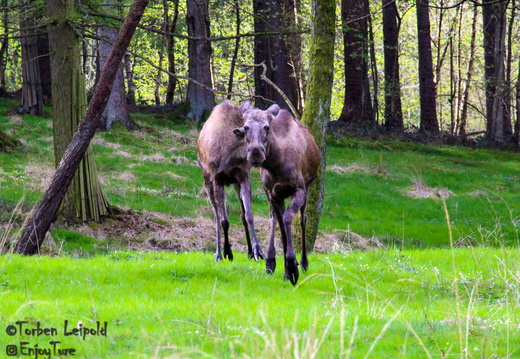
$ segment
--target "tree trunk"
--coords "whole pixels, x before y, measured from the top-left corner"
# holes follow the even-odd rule
[[[507,3],[488,0],[484,2],[483,11],[484,47],[485,76],[486,90],[486,132],[488,137],[494,140],[501,142],[510,132],[511,125],[508,110],[505,105],[508,95],[509,88],[505,80],[505,53],[506,19]]]
[[[298,111],[302,113],[304,109],[304,105],[306,94],[306,68],[304,62],[303,49],[302,51],[303,43],[303,39],[300,33],[297,32],[287,37],[286,44],[288,41],[289,52],[292,69],[294,73],[297,89],[297,103],[294,104]],[[305,22],[298,14],[302,14],[301,4],[303,0],[294,0],[294,9],[293,13],[297,15],[295,17],[294,30],[302,30]]]
[[[434,136],[438,135],[439,131],[436,109],[436,85],[434,79],[430,29],[429,10],[429,4],[428,0],[417,0],[417,14],[418,36],[419,68],[420,105],[421,110],[420,121],[420,132],[427,136]]]
[[[309,250],[313,249],[317,235],[321,212],[323,204],[324,188],[325,155],[326,145],[324,136],[326,127],[330,119],[330,111],[334,73],[335,6],[335,0],[313,0],[312,5],[314,9],[312,23],[310,51],[310,74],[307,89],[306,105],[302,118],[302,123],[309,127],[321,152],[321,161],[317,177],[310,188],[306,212],[308,218],[306,234],[306,243]]]
[[[507,27],[507,42],[505,66],[506,66],[505,81],[504,105],[505,109],[504,124],[504,137],[507,139],[511,139],[513,134],[512,117],[512,100],[513,86],[512,75],[513,53],[513,38],[514,26],[516,22],[516,1],[512,0],[511,5],[511,11],[509,23]]]
[[[50,23],[48,27],[51,52],[53,121],[55,161],[57,167],[86,109],[86,94],[85,81],[81,69],[80,44],[77,33],[67,21],[75,14],[75,0],[47,0],[47,16],[56,20]],[[70,221],[83,221],[90,220],[99,221],[100,217],[109,213],[108,205],[101,191],[96,169],[94,164],[92,152],[88,150],[74,177],[61,210],[61,215]]]
[[[43,94],[43,102],[47,105],[51,105],[52,91],[51,71],[50,62],[50,49],[49,38],[47,32],[43,33],[45,34],[39,36],[37,40],[38,56],[38,63],[40,74],[40,80],[42,88]]]
[[[436,63],[434,67],[434,83],[436,84],[441,83],[443,72],[443,63],[448,60],[450,68],[449,71],[450,91],[448,95],[448,100],[450,107],[450,123],[449,125],[450,133],[453,134],[455,115],[455,97],[456,89],[455,85],[456,83],[454,74],[455,70],[454,63],[454,50],[453,42],[455,27],[460,23],[458,14],[462,14],[462,6],[458,6],[455,10],[455,16],[453,16],[448,32],[448,38],[444,42],[443,34],[447,32],[443,27],[444,14],[449,10],[440,8],[438,12],[439,19],[437,28],[438,28],[436,36],[437,40],[433,47],[437,49],[436,58]],[[444,125],[443,116],[444,112],[442,108],[443,102],[440,102],[436,105],[440,106],[440,110],[438,112],[438,121],[440,130],[442,130]],[[444,1],[442,1],[440,6],[444,6]],[[443,42],[445,43],[443,47]]]
[[[209,0],[187,0],[187,14],[186,18],[188,30],[188,34],[191,38],[188,41],[188,54],[189,58],[188,65],[189,66],[188,73],[189,80],[187,92],[187,96],[190,106],[190,112],[187,116],[198,122],[207,118],[215,105],[215,100],[213,90],[213,82],[211,64],[211,43],[208,39],[210,35]]]
[[[505,55],[506,51],[505,47],[506,11],[506,7],[500,7],[497,14],[498,18],[497,26],[494,34],[495,38],[494,42],[495,46],[494,60],[494,79],[496,86],[496,91],[493,98],[492,133],[494,140],[503,141],[506,135],[504,130],[506,125],[507,115],[505,104],[508,90],[508,85],[505,81]]]
[[[133,80],[133,66],[130,54],[126,53],[124,56],[125,80],[128,88],[127,95],[127,104],[130,106],[136,106],[136,98],[135,94],[136,86]]]
[[[385,83],[384,87],[385,95],[385,127],[388,132],[400,134],[404,132],[404,127],[402,111],[400,84],[399,59],[399,32],[400,28],[399,21],[399,16],[395,0],[383,0],[383,24],[384,46],[384,73]]]
[[[513,140],[516,144],[520,144],[520,76],[519,76],[517,76],[516,85],[516,118],[513,136]],[[518,74],[520,75],[520,67],[518,69]],[[519,59],[518,65],[520,66],[520,60]]]
[[[345,73],[345,94],[342,112],[338,120],[346,123],[351,130],[356,131],[365,131],[370,130],[376,127],[375,118],[373,111],[368,73],[369,73],[368,19],[369,15],[368,0],[342,0],[342,7],[341,12],[343,28],[344,55]]]
[[[463,24],[462,26],[463,17],[466,12],[464,6],[462,5],[458,15],[459,20],[457,30],[457,46],[456,50],[458,55],[454,60],[456,63],[456,69],[454,70],[456,74],[454,89],[454,96],[452,106],[454,109],[454,115],[455,117],[452,132],[453,135],[459,135],[461,108],[462,108],[461,101],[463,94],[463,84],[464,80],[462,74],[464,66],[464,61],[462,56],[463,50]],[[471,53],[471,47],[470,50]]]
[[[253,0],[255,18],[254,25],[256,35],[254,42],[254,58],[255,64],[265,63],[267,69],[265,76],[280,89],[298,112],[299,97],[298,84],[291,57],[291,53],[300,52],[296,49],[297,43],[292,47],[286,42],[292,38],[285,38],[281,34],[273,35],[266,35],[267,32],[280,31],[295,28],[295,9],[294,0]],[[273,102],[292,113],[291,105],[287,104],[282,95],[266,81],[262,80],[263,67],[255,67],[255,105],[260,108],[268,108]],[[293,116],[299,117],[298,113]]]
[[[30,255],[38,253],[40,247],[52,223],[55,219],[59,208],[72,181],[73,176],[88,148],[89,144],[99,125],[100,119],[108,100],[111,88],[123,57],[139,21],[149,0],[136,0],[129,12],[101,75],[100,80],[85,115],[64,154],[51,183],[42,200],[36,207],[25,223],[21,236],[15,247],[15,252]],[[59,2],[63,0],[48,0],[48,5],[55,1]]]
[[[7,62],[6,59],[8,50],[9,40],[7,36],[1,37],[0,48],[0,89],[5,89],[6,85],[6,79],[5,75]],[[8,4],[8,0],[1,0],[0,4],[4,9],[2,12],[2,25],[5,33],[9,32],[9,17]]]
[[[458,119],[459,127],[458,132],[460,137],[464,139],[466,138],[467,115],[469,104],[469,91],[472,80],[474,63],[475,62],[476,42],[477,19],[478,15],[477,6],[476,3],[473,7],[473,12],[472,31],[470,43],[470,51],[467,68],[466,78],[464,82],[464,87],[461,93],[461,97],[459,102],[460,106],[460,118]]]
[[[494,1],[486,0],[482,9],[483,18],[484,46],[484,69],[486,101],[486,133],[489,137],[493,136],[494,119],[493,112],[494,95],[496,91],[496,84],[494,80],[495,67],[494,62],[495,54],[495,38],[494,33],[497,26],[497,19],[493,12],[493,4],[488,3],[494,3]]]
[[[22,75],[23,79],[22,88],[21,106],[23,110],[34,116],[42,116],[44,111],[43,95],[43,91],[37,57],[38,59],[37,44],[37,37],[32,34],[30,30],[21,30],[22,64]]]
[[[159,58],[157,72],[155,81],[154,98],[156,107],[161,105],[161,89],[163,82],[162,78],[163,72],[163,66],[165,55],[165,47],[166,49],[166,55],[168,56],[168,33],[170,29],[169,10],[168,0],[163,0],[163,10],[162,14],[163,20],[161,27],[163,34],[161,37],[159,46],[158,47],[158,54]]]
[[[39,10],[29,9],[27,4],[21,4],[20,17],[21,37],[20,41],[22,50],[22,78],[23,76],[22,88],[21,107],[27,112],[34,116],[41,116],[44,112],[44,97],[42,81],[42,76],[40,70],[40,64],[50,66],[49,63],[40,62],[40,58],[44,58],[48,56],[48,39],[44,40],[46,36],[39,35],[40,30],[30,29],[39,23],[37,22],[43,17]],[[39,45],[45,51],[46,46],[47,53],[39,53]],[[49,73],[49,68],[42,71]]]
[[[440,83],[442,75],[443,64],[445,59],[448,48],[448,42],[446,41],[446,44],[443,48],[442,41],[447,39],[445,39],[442,34],[445,32],[444,26],[444,22],[445,14],[449,11],[441,7],[445,6],[446,0],[440,0],[439,5],[440,9],[436,9],[434,17],[435,26],[436,30],[436,42],[433,47],[436,51],[435,55],[436,61],[436,65],[434,68],[434,78],[437,83]],[[449,33],[451,37],[453,28],[450,28]],[[458,11],[459,7],[455,10]],[[430,40],[433,42],[433,39]]]
[[[236,32],[237,37],[235,41],[235,45],[232,59],[230,67],[230,73],[228,82],[227,99],[231,100],[232,95],[233,91],[234,73],[236,65],[236,62],[238,55],[240,47],[240,37],[241,27],[240,4],[240,0],[235,0],[235,10]]]
[[[110,97],[100,122],[100,130],[105,131],[109,131],[112,127],[112,123],[120,122],[129,130],[135,130],[138,126],[132,119],[129,112],[124,81],[123,63],[121,62],[115,79]],[[105,24],[98,29],[98,35],[101,39],[98,44],[99,50],[100,69],[102,69],[106,62],[114,42],[117,36],[117,29]],[[111,11],[110,3],[114,1],[104,1],[104,5]]]
[[[371,15],[367,19],[368,29],[367,27],[368,35],[369,48],[370,60],[370,69],[371,73],[376,75],[371,77],[371,87],[373,88],[372,95],[373,100],[371,104],[372,112],[373,114],[372,119],[374,122],[376,127],[378,127],[379,121],[379,81],[376,50],[374,44],[375,44],[373,28],[373,19]],[[369,14],[371,13],[369,5],[367,0],[367,7]],[[369,92],[370,90],[370,81],[369,83]]]
[[[171,74],[175,74],[176,72],[175,45],[175,39],[173,35],[166,35],[167,45],[168,70]],[[168,74],[168,84],[167,86],[165,104],[172,104],[174,97],[177,84],[177,77]],[[175,33],[177,23],[178,19],[179,9],[179,0],[174,0],[174,10],[173,18],[171,22],[169,22],[168,30],[170,34]],[[165,11],[168,13],[168,0],[164,0]],[[168,20],[170,15],[167,15]]]
[[[159,59],[158,64],[158,68],[156,73],[154,93],[154,101],[156,106],[160,106],[161,102],[161,91],[162,79],[164,56],[165,34],[161,38],[159,47],[158,52]],[[163,26],[162,31],[165,32],[167,31],[167,14],[163,14]]]

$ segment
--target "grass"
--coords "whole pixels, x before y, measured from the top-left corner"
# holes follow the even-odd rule
[[[328,166],[327,181],[333,185],[326,186],[326,199],[322,224],[323,230],[350,229],[365,236],[373,236],[402,241],[408,244],[427,246],[447,245],[447,231],[440,201],[435,198],[411,198],[405,194],[416,182],[434,188],[449,190],[453,193],[446,201],[453,220],[457,239],[467,238],[476,244],[491,241],[493,245],[506,242],[513,243],[518,242],[518,229],[516,225],[519,219],[517,194],[520,189],[520,179],[518,168],[519,154],[480,149],[476,150],[457,147],[436,147],[429,145],[390,143],[371,145],[367,142],[353,141],[355,148],[337,146],[328,148]],[[498,240],[480,234],[482,228],[501,230]],[[344,173],[336,173],[331,170],[335,166],[340,168],[353,167],[358,169]]]
[[[97,238],[95,232],[105,224],[88,224],[88,234],[72,226],[54,225],[46,243],[48,256],[26,258],[11,254],[0,255],[0,353],[21,342],[47,349],[51,340],[60,341],[59,348],[75,348],[77,357],[88,358],[385,358],[512,358],[520,355],[516,346],[520,338],[520,277],[518,229],[519,153],[362,139],[330,139],[327,151],[326,194],[319,241],[335,251],[310,255],[310,272],[302,275],[296,288],[282,280],[282,261],[273,277],[265,273],[264,263],[251,262],[243,252],[235,251],[235,262],[213,263],[214,235],[211,228],[198,238],[206,252],[157,252],[129,251],[128,239],[114,231],[106,238]],[[110,203],[128,209],[161,213],[166,217],[152,217],[135,228],[134,244],[161,242],[158,233],[172,226],[171,218],[187,217],[200,228],[213,217],[207,201],[201,194],[202,175],[196,164],[196,128],[189,124],[169,121],[166,115],[134,115],[143,128],[134,133],[117,126],[109,133],[97,133],[92,144],[104,192]],[[4,248],[19,229],[26,214],[41,197],[53,170],[52,133],[50,118],[0,116],[0,128],[25,143],[23,150],[0,154],[0,248]],[[107,335],[85,338],[63,334],[65,319],[72,325],[93,328],[107,322]],[[7,327],[23,320],[27,328],[58,328],[58,334],[52,337],[21,334],[7,336]],[[268,217],[268,209],[256,170],[253,174],[253,203],[256,219]],[[386,244],[386,250],[349,251],[351,233]],[[229,190],[229,210],[232,228],[241,232],[237,201]],[[0,99],[0,115],[16,104]],[[180,238],[167,238],[172,241],[187,241]]]
[[[447,234],[441,202],[436,198],[412,198],[407,194],[418,184],[430,189],[449,191],[450,195],[446,200],[453,222],[455,240],[488,245],[514,244],[518,242],[518,225],[519,220],[517,194],[520,189],[520,179],[518,165],[520,154],[490,150],[405,143],[388,140],[378,141],[345,138],[331,140],[327,152],[326,195],[320,229],[324,233],[350,230],[364,237],[375,237],[388,244],[398,243],[407,247],[447,246]],[[191,124],[168,121],[165,115],[136,115],[136,120],[146,127],[136,132],[129,132],[118,126],[111,132],[95,134],[93,147],[105,193],[110,203],[122,207],[192,217],[213,217],[206,199],[202,197],[202,174],[196,163],[196,130]],[[0,153],[0,204],[4,210],[0,214],[1,221],[7,221],[17,203],[23,199],[23,209],[31,208],[41,197],[54,166],[50,119],[24,116],[16,121],[7,116],[0,123],[0,129],[8,132],[25,143],[25,149],[11,154]],[[253,171],[253,202],[255,215],[266,218],[269,214],[265,197],[259,183],[258,171]],[[229,202],[232,225],[240,228],[238,215],[239,207],[233,193],[229,190]],[[0,110],[13,107],[15,103],[3,101]]]
[[[394,250],[311,256],[311,270],[296,287],[281,283],[281,275],[267,276],[262,266],[239,254],[234,262],[213,263],[213,255],[206,253],[152,253],[118,252],[109,255],[76,259],[69,257],[24,258],[16,255],[3,256],[0,268],[0,294],[2,298],[0,342],[8,344],[24,341],[44,347],[52,338],[61,342],[61,348],[75,348],[80,357],[125,357],[304,358],[386,357],[399,358],[458,357],[464,358],[514,357],[520,337],[518,319],[519,252],[504,249],[466,248],[454,250],[455,268],[448,249],[425,249],[420,251]],[[84,340],[62,334],[65,319],[75,327],[79,321],[85,327],[94,328],[97,322],[108,322],[107,337],[92,336]],[[39,321],[42,328],[58,328],[56,337],[18,335],[8,337],[4,329],[22,319],[30,329]]]

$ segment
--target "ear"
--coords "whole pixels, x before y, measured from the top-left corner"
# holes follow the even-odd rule
[[[280,109],[280,107],[276,104],[274,104],[270,106],[267,110],[269,112],[271,112],[273,117],[274,117],[279,113]]]
[[[241,137],[245,136],[245,131],[243,127],[239,128],[235,128],[233,131],[233,133],[237,136]]]
[[[240,110],[242,114],[243,114],[249,110],[252,110],[254,107],[251,103],[250,101],[246,101],[240,106]]]

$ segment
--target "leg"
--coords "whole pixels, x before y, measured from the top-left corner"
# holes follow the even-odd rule
[[[285,209],[284,200],[279,198],[273,198],[266,192],[270,203],[271,221],[270,246],[269,246],[268,259],[266,263],[266,268],[268,273],[270,274],[274,272],[276,265],[274,241],[275,236],[276,222],[278,222],[281,234],[284,257],[285,258],[287,251],[287,238],[286,227],[284,223],[284,217]]]
[[[274,243],[276,226],[276,217],[273,209],[271,205],[270,216],[270,229],[269,246],[267,254],[266,265],[266,269],[268,274],[274,273],[276,266],[276,252]]]
[[[254,257],[253,250],[251,243],[251,242],[248,223],[245,216],[245,209],[244,204],[240,195],[240,188],[241,188],[239,184],[235,184],[234,189],[236,193],[240,204],[241,210],[240,214],[246,237],[246,240],[248,248],[248,255],[249,259]]]
[[[270,202],[271,212],[273,213],[275,218],[278,223],[280,229],[282,240],[282,244],[284,253],[284,257],[287,250],[287,242],[286,229],[283,218],[285,211],[285,207],[284,200],[278,199],[272,199],[271,197]],[[275,233],[273,228],[273,243],[274,241],[274,235]],[[273,222],[275,225],[274,219]]]
[[[204,185],[210,201],[214,214],[216,233],[217,241],[216,246],[215,261],[218,262],[222,260],[222,256],[220,246],[221,239],[220,224],[220,217],[218,211],[217,204],[215,198],[215,194],[213,190],[212,180],[206,174],[204,177]]]
[[[308,269],[308,262],[306,246],[306,234],[307,216],[305,212],[306,206],[306,201],[305,201],[300,210],[300,216],[301,236],[302,244],[301,242],[302,254],[300,263],[303,271],[306,272]]]
[[[246,221],[251,231],[253,242],[253,256],[255,261],[259,261],[259,258],[264,259],[263,253],[257,239],[256,233],[254,227],[254,217],[252,212],[251,197],[251,186],[250,181],[248,176],[239,182],[240,186],[240,197],[244,207],[244,213]]]
[[[300,188],[296,190],[292,197],[291,202],[284,214],[283,219],[285,226],[286,230],[287,242],[287,248],[285,258],[285,278],[290,280],[294,286],[297,282],[299,277],[298,267],[297,269],[298,263],[294,251],[293,246],[291,228],[292,230],[292,223],[294,216],[301,208],[305,202],[305,190]]]
[[[221,222],[219,224],[222,228],[224,236],[224,257],[232,261],[233,259],[233,254],[231,249],[231,245],[229,241],[228,233],[229,227],[229,222],[227,216],[226,206],[225,199],[225,190],[223,186],[218,184],[214,184],[213,189],[215,195],[215,199],[217,206],[218,218]],[[218,243],[217,244],[220,249],[220,235],[217,238]]]

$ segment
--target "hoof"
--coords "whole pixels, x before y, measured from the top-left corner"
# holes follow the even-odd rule
[[[299,277],[298,264],[295,258],[291,259],[286,259],[285,264],[285,270],[284,279],[289,280],[293,286],[297,283]]]
[[[285,271],[284,280],[289,280],[294,287],[298,281],[299,276],[299,272],[297,268],[296,269],[290,272]]]
[[[215,262],[219,262],[222,261],[222,256],[220,252],[216,254],[215,257]]]
[[[230,261],[233,261],[233,253],[231,249],[231,245],[225,245],[224,248],[224,258],[226,258]]]
[[[230,252],[226,255],[226,253],[224,257],[228,259],[229,261],[233,261],[233,254],[234,253]]]
[[[261,259],[265,259],[263,253],[259,244],[258,243],[254,245],[253,253],[254,255],[254,260],[258,262],[260,258]]]
[[[276,259],[274,258],[268,258],[266,261],[266,268],[267,274],[272,274],[275,272],[276,264]]]
[[[300,263],[301,267],[303,272],[307,272],[309,266],[308,261],[308,259],[306,258],[302,258],[301,262]]]

